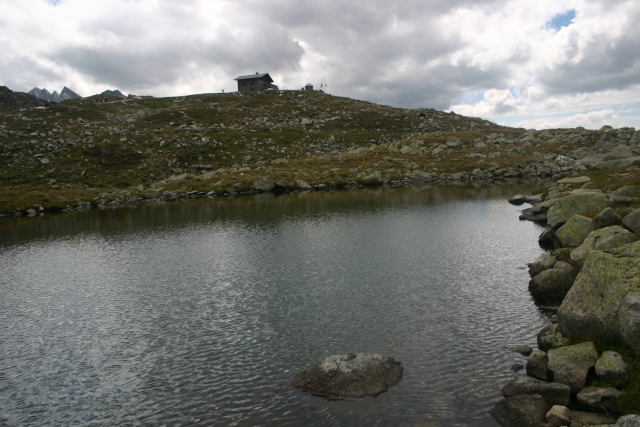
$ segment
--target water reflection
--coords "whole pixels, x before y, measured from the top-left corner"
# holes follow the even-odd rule
[[[509,195],[531,191],[536,184],[511,183],[498,185],[361,189],[347,191],[180,202],[0,222],[0,416],[5,425],[46,424],[111,425],[367,425],[495,425],[486,412],[498,398],[501,385],[514,375],[508,367],[523,358],[504,349],[509,345],[535,343],[535,334],[545,321],[527,294],[527,271],[516,269],[537,255],[537,226],[517,220],[517,209],[504,202]],[[329,402],[290,388],[292,375],[326,355],[351,351],[378,352],[396,357],[405,367],[405,377],[397,387],[377,398],[351,402]]]

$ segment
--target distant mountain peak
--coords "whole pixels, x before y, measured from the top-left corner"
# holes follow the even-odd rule
[[[123,94],[117,89],[115,90],[106,90],[99,95],[108,96],[118,97],[125,98],[127,97]]]
[[[56,91],[50,93],[46,88],[40,89],[35,87],[27,93],[33,96],[36,98],[45,100],[51,102],[58,102],[69,99],[78,99],[82,98],[82,97],[70,89],[65,86],[60,94]]]

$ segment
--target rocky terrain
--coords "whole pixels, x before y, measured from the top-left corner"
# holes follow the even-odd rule
[[[526,375],[518,377],[502,389],[505,399],[497,403],[491,414],[503,426],[517,426],[568,425],[572,426],[613,424],[616,414],[640,413],[640,233],[640,213],[636,184],[626,185],[607,193],[596,187],[589,176],[572,176],[559,179],[542,194],[536,197],[516,196],[510,200],[513,204],[532,203],[532,207],[524,210],[521,218],[548,224],[538,243],[548,250],[529,265],[529,290],[538,304],[559,305],[554,321],[538,333],[538,350],[516,348],[529,357],[526,366]],[[640,426],[640,416],[635,415],[620,419],[616,425]],[[631,173],[635,168],[632,158],[607,159],[605,154],[604,162],[623,161]],[[619,181],[625,181],[623,174],[616,176]]]
[[[609,190],[636,181],[640,137],[633,128],[592,131],[579,128],[538,131],[501,127],[487,121],[429,109],[406,110],[328,95],[321,92],[272,91],[259,93],[205,94],[171,98],[116,98],[101,95],[30,108],[28,104],[7,103],[0,113],[0,214],[22,215],[28,212],[68,210],[100,205],[151,202],[189,197],[210,197],[266,191],[299,191],[367,185],[407,185],[413,183],[505,179],[515,177],[566,176],[576,173],[586,174]]]

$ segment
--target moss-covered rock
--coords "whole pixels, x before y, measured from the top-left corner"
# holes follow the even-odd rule
[[[578,247],[594,229],[593,221],[589,218],[581,215],[574,215],[561,227],[557,230],[556,234],[560,241],[563,247]]]
[[[593,231],[586,237],[581,245],[571,252],[571,259],[578,264],[581,265],[586,257],[591,251],[596,250],[596,246],[602,245],[602,244],[615,235],[625,233],[630,235],[633,233],[630,233],[622,227],[618,226],[612,226]]]
[[[593,221],[595,229],[603,228],[616,225],[622,225],[622,217],[612,208],[608,207],[594,217]]]
[[[554,228],[566,222],[575,215],[594,216],[596,215],[607,207],[607,197],[603,194],[578,194],[565,197],[556,201],[547,213],[548,224]]]
[[[567,346],[548,351],[548,367],[553,373],[554,381],[563,384],[568,385],[573,393],[577,393],[585,387],[587,375],[589,371],[595,364],[598,359],[598,353],[593,342],[586,342],[575,345]]]
[[[640,355],[640,258],[616,255],[594,250],[588,255],[580,272],[558,311],[559,331],[565,336],[577,336],[605,342],[621,342],[633,348]]]
[[[640,232],[640,209],[638,209],[627,215],[623,218],[623,224],[630,229],[637,233]]]

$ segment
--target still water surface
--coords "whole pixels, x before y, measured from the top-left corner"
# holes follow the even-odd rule
[[[529,222],[518,222],[517,208],[506,203],[507,196],[532,191],[536,184],[514,184],[362,190],[181,202],[0,221],[0,423],[9,426],[41,425],[294,426],[496,426],[487,413],[500,396],[500,387],[515,376],[509,367],[525,359],[504,347],[520,344],[535,344],[535,333],[546,324],[548,315],[535,306],[527,290],[528,274],[522,267],[541,252],[536,243],[540,228]],[[328,401],[291,388],[292,375],[326,356],[354,351],[382,353],[399,359],[405,368],[402,382],[380,397],[353,401]]]

